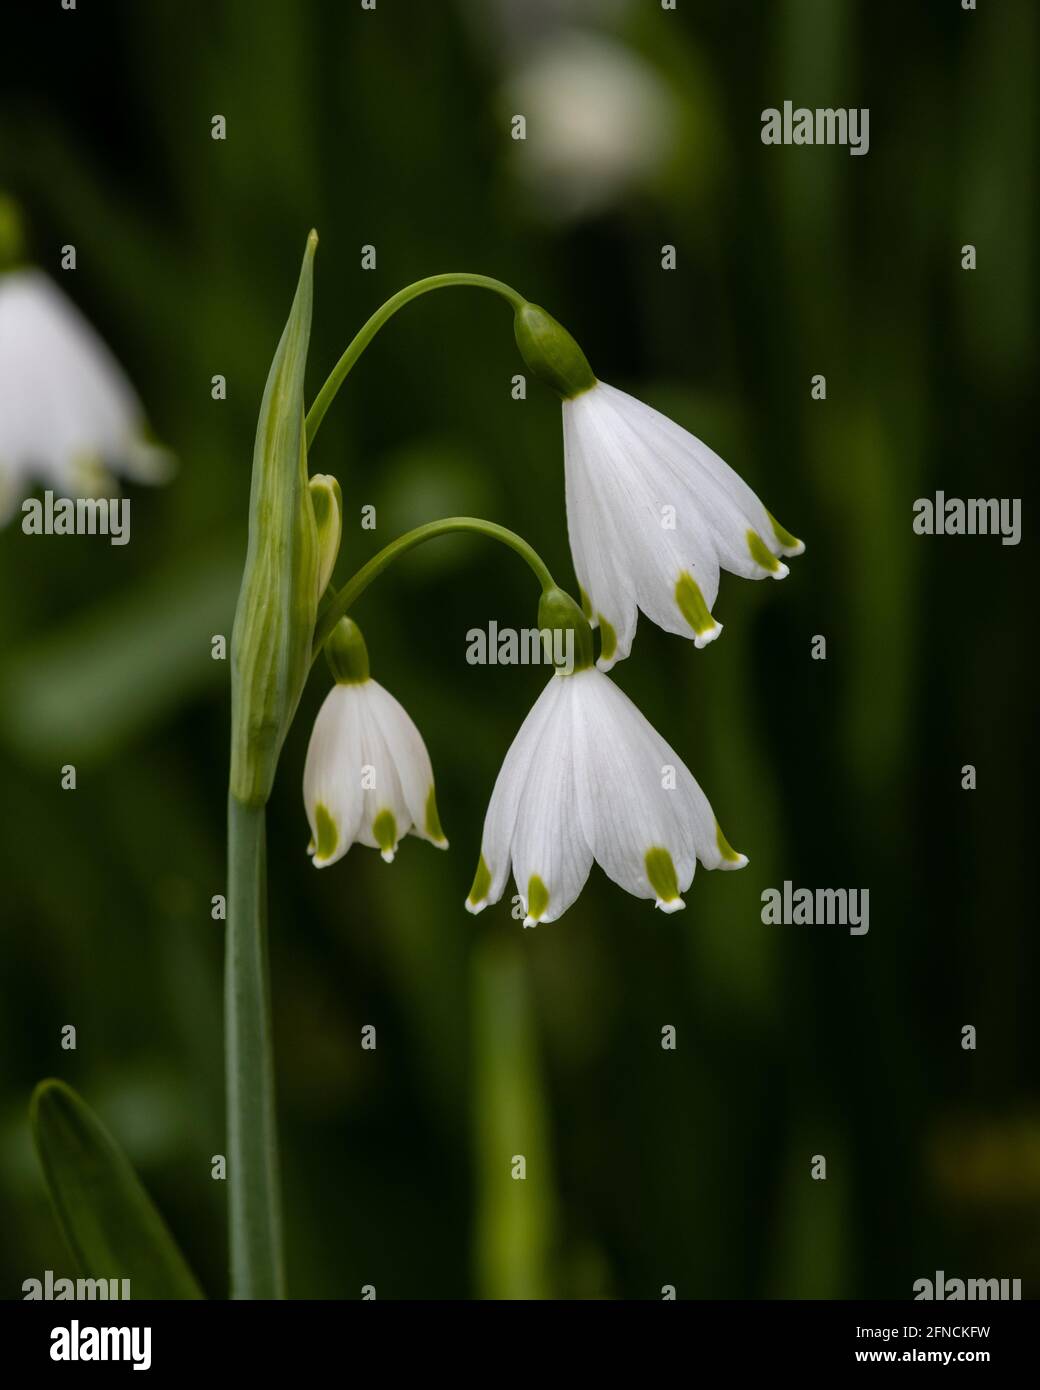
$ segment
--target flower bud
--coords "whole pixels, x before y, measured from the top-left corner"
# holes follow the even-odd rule
[[[304,418],[304,378],[311,322],[313,266],[317,235],[310,233],[292,308],[272,363],[261,406],[253,458],[248,547],[232,638],[232,725],[231,792],[242,804],[262,806],[269,796],[281,747],[296,709],[311,663],[311,647],[317,612],[320,559],[314,508],[308,480]]]
[[[515,314],[514,331],[517,345],[529,369],[538,379],[558,393],[565,400],[574,398],[596,385],[596,378],[581,348],[569,332],[542,308],[526,302]]]
[[[316,474],[310,478],[309,485],[316,523],[319,558],[318,591],[319,600],[330,582],[339,553],[342,528],[342,499],[340,485],[334,475]]]

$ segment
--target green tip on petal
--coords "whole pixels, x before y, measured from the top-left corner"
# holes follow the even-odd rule
[[[734,850],[726,838],[716,821],[716,840],[718,849],[723,861],[722,867],[726,869],[739,869],[745,867],[749,861],[746,855]]]
[[[373,822],[372,833],[381,852],[381,856],[385,862],[389,863],[393,861],[395,855],[398,837],[395,817],[390,809],[385,809],[378,813]]]
[[[685,904],[679,893],[677,875],[672,858],[668,850],[662,847],[652,847],[645,855],[645,864],[648,880],[656,895],[655,906],[665,912],[670,913],[684,908]]]
[[[362,634],[356,623],[348,617],[342,617],[326,641],[325,650],[327,662],[338,684],[362,684],[370,678],[368,651]]]
[[[549,905],[550,897],[549,891],[542,879],[538,875],[533,875],[529,878],[527,897],[528,914],[524,921],[524,926],[532,926],[542,919]]]
[[[768,549],[758,534],[754,531],[749,529],[746,534],[749,552],[753,561],[775,579],[783,579],[789,572],[788,567],[780,562]]]
[[[716,639],[722,631],[722,625],[713,618],[704,599],[700,587],[688,572],[682,571],[675,587],[675,599],[683,617],[694,631],[695,646],[701,648]]]
[[[468,911],[475,914],[480,912],[487,904],[487,897],[491,887],[491,874],[484,857],[481,855],[472,885],[465,904]]]
[[[794,556],[802,554],[805,550],[805,544],[790,533],[767,510],[766,514],[770,522],[776,539],[785,555]]]
[[[597,664],[606,663],[613,665],[617,648],[617,638],[615,628],[599,613],[598,620],[600,635],[600,655]]]
[[[435,788],[431,785],[425,806],[424,825],[425,835],[439,848],[448,848],[448,843],[442,828],[436,803]]]
[[[326,806],[320,802],[315,805],[314,815],[315,823],[315,835],[307,852],[313,853],[313,862],[316,867],[322,867],[328,863],[336,850],[339,838],[337,826]]]

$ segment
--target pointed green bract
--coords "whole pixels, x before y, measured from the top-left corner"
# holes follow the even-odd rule
[[[370,678],[369,658],[366,645],[360,629],[351,618],[342,617],[325,644],[326,660],[338,684],[362,684]]]
[[[780,563],[774,555],[770,552],[761,538],[755,531],[749,529],[746,534],[749,551],[753,560],[761,567],[770,573],[777,571],[780,567]]]
[[[250,503],[248,548],[231,642],[232,717],[231,792],[242,804],[253,807],[266,804],[273,782],[277,760],[311,665],[311,645],[317,613],[319,562],[317,533],[312,496],[308,483],[304,417],[304,378],[311,323],[313,259],[318,237],[310,233],[290,315],[272,361],[261,406],[254,449]]]
[[[652,847],[645,855],[645,866],[649,882],[659,900],[666,904],[677,901],[680,895],[676,872],[672,858],[668,850],[662,847]]]
[[[326,806],[319,802],[315,807],[316,840],[315,845],[315,857],[320,860],[326,861],[335,853],[338,843],[338,830],[335,822]]]
[[[528,881],[527,903],[528,915],[536,921],[542,917],[549,906],[550,896],[548,888],[538,875],[532,875]]]
[[[717,625],[704,600],[700,587],[687,572],[682,571],[676,584],[675,598],[681,613],[699,637],[713,630]]]
[[[617,639],[615,630],[602,614],[598,614],[598,621],[601,643],[600,658],[609,661],[613,658],[617,648]]]
[[[490,871],[483,855],[481,855],[472,885],[467,900],[471,908],[483,903],[486,899],[491,887],[491,876]]]
[[[372,832],[379,848],[385,855],[393,852],[397,843],[397,830],[395,817],[390,809],[384,809],[378,813],[373,822]]]
[[[119,1144],[81,1097],[62,1081],[46,1080],[37,1085],[29,1111],[34,1143],[61,1230],[83,1276],[94,1279],[128,1279],[133,1300],[152,1299],[197,1300],[204,1295],[162,1217]]]
[[[442,828],[436,803],[435,788],[431,785],[425,806],[424,827],[426,834],[437,843],[444,843],[446,839]]]

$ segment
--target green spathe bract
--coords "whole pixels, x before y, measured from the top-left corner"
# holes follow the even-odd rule
[[[596,378],[581,348],[571,334],[540,306],[526,302],[517,310],[514,320],[514,331],[517,344],[527,366],[535,376],[565,399],[571,399],[596,385]]]
[[[304,379],[311,322],[313,257],[318,237],[310,233],[292,308],[272,363],[261,406],[254,451],[247,555],[232,637],[232,717],[231,794],[246,806],[263,806],[270,793],[280,750],[296,709],[311,662],[311,645],[317,612],[319,563],[317,530],[308,479],[304,426]]]

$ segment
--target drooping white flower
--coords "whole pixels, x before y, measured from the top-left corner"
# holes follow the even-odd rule
[[[665,630],[691,638],[699,648],[714,640],[723,628],[711,612],[718,592],[720,568],[750,579],[783,578],[790,572],[780,557],[802,554],[805,545],[784,529],[734,470],[700,440],[651,407],[596,378],[576,341],[538,305],[525,304],[516,312],[516,340],[530,368],[562,397],[567,518],[573,560],[589,621],[601,631],[600,669],[606,671],[630,652],[639,609]]]
[[[525,926],[556,920],[577,899],[595,860],[612,880],[634,896],[652,899],[665,913],[681,909],[698,860],[707,868],[739,869],[748,862],[726,842],[704,793],[682,761],[614,682],[591,665],[568,676],[558,671],[549,681],[515,737],[495,783],[484,826],[481,857],[466,906],[474,914],[501,897],[511,869],[526,916]]]
[[[801,554],[805,546],[779,525],[740,476],[705,444],[665,416],[622,391],[599,382],[563,403],[564,451],[568,527],[574,564],[592,622],[601,628],[600,669],[606,670],[629,654],[639,609],[664,630],[688,637],[700,648],[718,637],[722,626],[712,615],[722,569],[749,579],[782,578],[790,572],[780,557]]]
[[[319,711],[308,747],[303,784],[305,805],[312,836],[308,851],[319,869],[337,862],[355,842],[379,849],[385,862],[392,862],[400,839],[409,833],[447,849],[437,810],[431,763],[421,735],[401,704],[369,675],[367,651],[359,630],[349,619],[342,619],[325,649],[337,680]]]
[[[39,269],[21,267],[0,274],[0,517],[2,521],[5,491],[9,511],[31,480],[39,480],[63,495],[92,495],[107,486],[110,472],[148,483],[160,482],[170,474],[170,454],[147,441],[142,407],[121,368],[92,327],[57,286]]]

